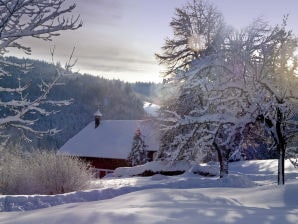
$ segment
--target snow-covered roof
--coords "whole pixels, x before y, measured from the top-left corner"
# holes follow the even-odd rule
[[[141,129],[142,136],[146,145],[148,145],[147,151],[157,151],[159,146],[159,132],[155,122],[151,120],[103,120],[97,128],[94,127],[94,122],[89,123],[88,125],[77,134],[69,140],[60,148],[60,152],[78,156],[88,157],[111,158],[126,159],[130,151],[132,146],[133,138],[135,132],[137,128]]]

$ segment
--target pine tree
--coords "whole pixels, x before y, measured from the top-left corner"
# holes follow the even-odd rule
[[[146,146],[144,141],[142,138],[141,130],[138,128],[135,133],[134,137],[133,138],[132,148],[130,153],[127,159],[128,163],[132,166],[140,165],[145,164],[148,160],[146,148],[148,146]]]

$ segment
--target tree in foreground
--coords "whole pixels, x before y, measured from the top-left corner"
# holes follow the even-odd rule
[[[0,4],[0,80],[1,78],[0,91],[1,98],[0,105],[1,114],[0,123],[0,134],[6,140],[10,133],[5,135],[5,131],[10,127],[23,132],[31,132],[37,135],[50,134],[58,133],[56,129],[48,130],[37,130],[32,127],[40,116],[45,116],[50,115],[53,111],[48,111],[45,106],[61,106],[71,103],[67,100],[58,101],[48,100],[49,92],[57,85],[62,73],[68,70],[72,67],[71,62],[67,63],[65,69],[57,68],[52,80],[42,80],[38,87],[40,92],[39,96],[33,99],[29,97],[27,92],[28,88],[32,88],[29,83],[22,82],[22,78],[26,73],[30,72],[30,65],[17,64],[8,62],[5,58],[6,53],[12,48],[20,49],[30,54],[31,50],[29,46],[24,46],[21,42],[22,39],[27,37],[50,41],[53,37],[58,36],[60,31],[67,30],[74,30],[82,26],[79,16],[75,17],[69,15],[75,7],[75,5],[66,6],[64,0],[54,0],[50,1],[46,0],[1,0]],[[17,82],[9,82],[10,74],[8,67],[14,67],[20,74]],[[1,143],[4,145],[5,141]]]
[[[234,50],[238,55],[238,60],[241,59],[240,67],[243,70],[242,75],[249,87],[248,91],[249,95],[251,112],[259,116],[253,118],[255,122],[261,122],[266,131],[270,134],[273,144],[271,147],[277,151],[278,157],[278,184],[283,186],[285,179],[284,163],[287,153],[292,157],[296,157],[297,147],[293,147],[293,142],[298,133],[297,112],[298,94],[297,87],[298,81],[297,77],[298,71],[298,63],[297,50],[298,44],[297,39],[290,30],[287,30],[287,17],[285,17],[282,24],[271,27],[265,22],[261,20],[256,20],[233,41],[237,43]]]
[[[132,148],[130,153],[127,159],[128,163],[132,166],[141,165],[146,163],[147,161],[148,163],[148,158],[146,149],[147,145],[146,147],[144,140],[142,138],[141,130],[138,128],[135,133],[135,134],[133,138]]]
[[[227,172],[227,168],[223,165],[233,150],[225,144],[233,144],[234,139],[233,135],[237,127],[234,117],[238,111],[232,111],[240,104],[241,96],[241,91],[232,86],[220,86],[230,81],[228,79],[233,79],[232,74],[228,69],[224,69],[225,57],[225,53],[222,49],[230,31],[224,24],[221,14],[211,5],[203,1],[194,1],[181,9],[177,9],[177,18],[173,19],[171,25],[174,29],[174,39],[180,40],[169,42],[168,40],[163,48],[164,52],[163,57],[159,56],[160,62],[166,64],[168,67],[167,75],[171,76],[170,81],[166,83],[171,89],[175,89],[174,95],[169,98],[163,106],[161,110],[162,116],[162,130],[163,136],[159,156],[162,157],[168,157],[172,161],[184,159],[201,161],[214,158],[214,151],[216,151],[221,162],[221,177]],[[180,52],[187,52],[188,57],[178,57],[183,54]],[[174,47],[170,48],[170,42]],[[231,100],[225,100],[226,97]],[[181,43],[184,43],[183,48]]]
[[[173,30],[173,38],[167,38],[165,43],[162,48],[163,52],[160,54],[155,54],[160,63],[167,66],[167,69],[165,74],[165,78],[170,80],[175,75],[177,71],[183,71],[187,70],[194,59],[197,59],[203,55],[214,53],[222,41],[222,34],[225,28],[222,14],[218,11],[214,5],[202,0],[194,0],[188,3],[183,7],[176,9],[176,13],[170,24]]]
[[[245,144],[253,144],[253,138],[249,138],[251,130],[262,122],[270,134],[275,145],[273,145],[279,154],[278,184],[284,184],[284,163],[286,148],[290,140],[297,136],[297,87],[297,67],[298,63],[295,51],[297,44],[297,40],[292,33],[286,30],[286,19],[281,26],[270,27],[267,23],[257,19],[252,25],[242,31],[235,31],[231,29],[218,39],[223,41],[209,54],[201,54],[189,64],[189,68],[184,70],[176,70],[171,81],[167,83],[171,89],[175,89],[175,95],[169,98],[163,106],[161,112],[162,134],[163,132],[162,142],[159,154],[159,158],[167,158],[172,161],[184,159],[200,161],[205,154],[211,151],[216,151],[220,164],[220,177],[225,176],[228,172],[228,160],[240,154]],[[207,52],[210,48],[207,44],[199,52]],[[260,132],[255,136],[264,138],[269,137]],[[296,149],[292,143],[291,148],[291,157]],[[171,63],[168,67],[171,71]]]
[[[186,102],[191,102],[190,106],[191,110],[180,112],[175,112],[168,110],[163,110],[164,116],[162,119],[164,138],[167,138],[168,133],[175,133],[172,140],[165,147],[161,147],[161,154],[167,153],[173,161],[182,159],[193,160],[200,162],[209,160],[217,157],[220,163],[220,177],[225,177],[228,173],[228,161],[233,157],[240,154],[242,137],[244,136],[246,124],[252,122],[254,115],[253,115],[248,96],[247,87],[242,76],[233,72],[235,64],[232,60],[228,62],[224,55],[224,50],[220,55],[205,56],[194,61],[190,70],[183,75],[184,79],[181,84],[177,103],[182,105]]]
[[[254,81],[258,84],[258,88],[254,88],[255,94],[255,102],[258,106],[259,112],[259,120],[262,121],[266,130],[272,137],[274,144],[273,146],[277,151],[279,157],[278,162],[278,184],[282,186],[285,182],[285,169],[284,164],[287,154],[293,159],[297,158],[297,147],[294,142],[298,132],[298,92],[297,88],[298,84],[298,58],[297,51],[298,43],[297,38],[291,31],[286,29],[287,18],[285,17],[281,25],[270,28],[265,24],[258,25],[259,29],[258,36],[255,37],[255,42],[260,42],[260,35],[262,42],[258,44],[255,50],[258,53],[254,61],[251,61],[250,65]]]

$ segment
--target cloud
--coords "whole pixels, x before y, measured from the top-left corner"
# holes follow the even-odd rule
[[[81,0],[77,2],[77,8],[79,11],[84,22],[84,24],[88,24],[88,26],[96,26],[100,25],[111,26],[117,26],[119,23],[123,18],[123,14],[124,6],[123,1],[119,0]]]
[[[136,9],[138,1],[133,0],[129,1],[117,0],[80,0],[76,2],[77,6],[75,10],[72,14],[77,15],[79,13],[83,21],[83,27],[74,31],[63,31],[60,36],[54,38],[53,42],[46,42],[32,38],[26,38],[22,41],[27,46],[32,46],[32,54],[31,58],[50,61],[50,48],[56,45],[55,61],[61,61],[62,65],[67,60],[71,51],[74,46],[76,47],[75,57],[79,58],[76,66],[81,72],[108,73],[119,74],[122,78],[124,73],[140,77],[144,74],[158,74],[157,62],[154,57],[154,51],[148,34],[146,34],[146,26],[140,26],[138,15],[142,16]],[[19,52],[13,51],[12,54],[22,56]]]
[[[86,66],[89,70],[94,69],[92,70],[96,70],[99,72],[128,72],[141,73],[139,72],[146,73],[150,72],[153,70],[157,70],[154,68],[158,65],[152,61],[133,59],[135,58],[120,58],[115,57],[110,59],[106,57],[98,56],[100,57],[85,57],[79,58],[78,65]]]

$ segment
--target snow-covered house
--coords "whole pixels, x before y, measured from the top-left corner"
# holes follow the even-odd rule
[[[149,161],[153,159],[154,153],[158,150],[159,144],[159,133],[156,122],[151,119],[145,120],[101,120],[102,115],[99,110],[94,114],[95,120],[90,123],[77,134],[65,143],[60,149],[60,153],[65,153],[70,155],[77,156],[91,163],[91,164],[97,171],[97,177],[102,177],[108,173],[119,167],[128,166],[126,159],[131,151],[134,133],[138,128],[141,130],[142,138],[147,146],[146,149],[148,152]]]

